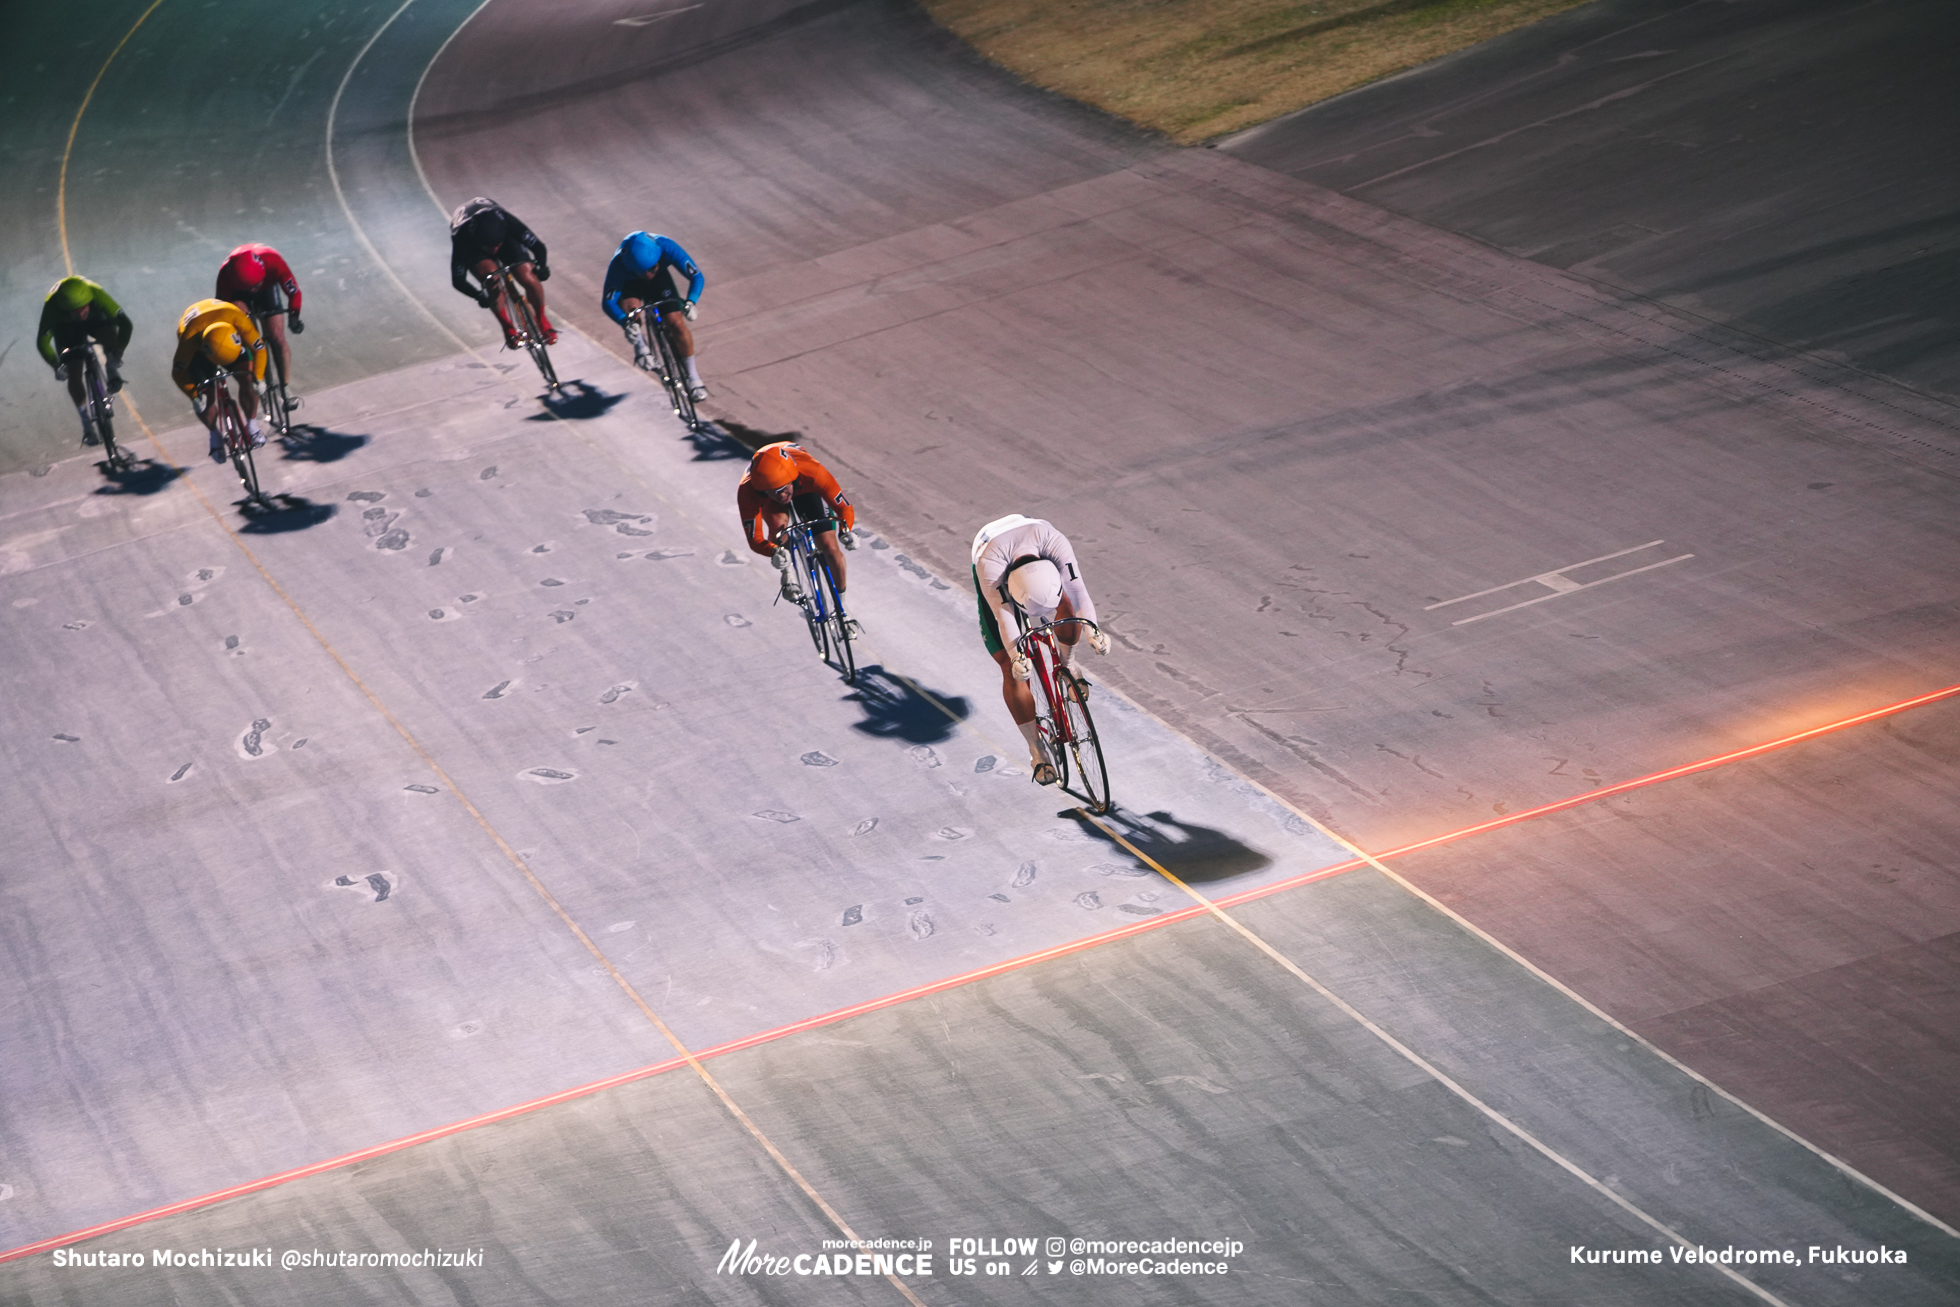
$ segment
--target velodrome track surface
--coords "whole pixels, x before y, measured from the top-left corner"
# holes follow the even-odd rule
[[[1079,542],[1126,646],[1100,673],[1150,712],[1108,702],[1131,838],[1218,897],[1342,863],[1347,852],[1234,777],[1248,773],[1366,847],[1387,848],[1951,684],[1950,426],[1938,403],[1776,357],[1447,235],[1208,152],[1171,153],[1005,83],[895,6],[712,7],[641,25],[496,0],[429,64],[471,5],[347,12],[307,104],[348,116],[333,158],[348,212],[298,157],[320,230],[379,329],[320,295],[315,436],[277,469],[313,505],[225,539],[227,477],[207,465],[144,496],[102,496],[86,463],[8,478],[9,760],[33,797],[8,817],[20,851],[7,1040],[8,1247],[673,1059],[607,965],[697,1050],[1082,937],[1089,915],[1188,903],[988,758],[1013,758],[958,585],[962,538],[1004,505],[1056,517]],[[1234,926],[1201,916],[712,1059],[724,1101],[687,1067],[89,1242],[88,1248],[486,1246],[482,1270],[331,1273],[344,1300],[894,1300],[889,1282],[716,1277],[729,1238],[813,1252],[838,1218],[870,1237],[1243,1237],[1230,1277],[1017,1284],[937,1272],[906,1281],[920,1300],[1211,1301],[1752,1301],[1748,1286],[1706,1266],[1573,1267],[1567,1247],[1667,1247],[1649,1219],[1701,1244],[1909,1246],[1910,1267],[1750,1269],[1783,1302],[1947,1301],[1956,1285],[1952,1237],[1698,1082],[1373,867],[1233,907]],[[1951,1214],[1950,1034],[1896,1037],[1950,994],[1952,707],[1939,703],[1809,744],[1396,861],[1529,941],[1533,958],[1620,1017],[1817,1110],[1832,1148],[1911,1199]],[[889,678],[856,698],[825,679],[753,570],[727,565],[729,449],[663,429],[642,381],[577,337],[561,353],[584,387],[548,413],[504,358],[461,355],[438,328],[485,339],[447,285],[440,225],[399,128],[424,68],[415,140],[439,198],[494,193],[552,240],[562,315],[612,347],[588,301],[617,233],[643,224],[678,234],[709,267],[704,364],[729,419],[751,432],[801,430],[845,473],[887,549],[860,554],[856,587]],[[156,1274],[56,1271],[44,1253],[0,1266],[13,1295],[152,1301]],[[185,1299],[318,1300],[320,1280],[180,1270],[168,1282]],[[1571,567],[1579,584],[1658,563],[1597,590],[1533,580],[1531,608],[1423,606]],[[190,39],[165,4],[129,47]],[[155,419],[173,461],[192,464],[198,437]],[[598,945],[590,952],[528,883],[520,862]],[[1577,563],[1659,538],[1666,548],[1579,573]],[[386,343],[409,368],[381,373],[361,351]],[[1767,1038],[1779,992],[1800,1038]],[[1848,1096],[1831,1054],[1873,1077]]]

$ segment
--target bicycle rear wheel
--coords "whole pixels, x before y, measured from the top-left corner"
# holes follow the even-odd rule
[[[1086,687],[1081,678],[1070,671],[1058,668],[1056,674],[1063,701],[1061,707],[1068,723],[1066,748],[1079,788],[1071,790],[1087,800],[1090,811],[1098,815],[1106,814],[1111,808],[1111,796],[1103,752],[1086,700]]]
[[[838,669],[847,684],[854,683],[856,670],[850,634],[846,626],[846,616],[828,560],[816,559],[813,569],[817,574],[827,611],[825,626],[831,648],[826,660]]]

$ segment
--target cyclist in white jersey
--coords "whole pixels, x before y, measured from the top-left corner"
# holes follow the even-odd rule
[[[1041,741],[1035,724],[1036,710],[1029,682],[1033,670],[1027,658],[1016,650],[1015,642],[1025,633],[1013,611],[1017,603],[1032,621],[1061,621],[1076,616],[1093,622],[1097,616],[1069,540],[1049,522],[1013,513],[981,527],[971,549],[972,574],[979,603],[980,625],[985,645],[1002,669],[1004,702],[1029,746],[1031,770],[1038,784],[1054,784],[1058,774]],[[1058,655],[1065,668],[1071,663],[1075,646],[1085,633],[1098,654],[1107,654],[1110,639],[1095,627],[1069,625],[1055,629]]]

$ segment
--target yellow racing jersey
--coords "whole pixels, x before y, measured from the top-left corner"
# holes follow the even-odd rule
[[[193,364],[200,358],[223,370],[239,371],[239,364],[220,365],[211,357],[203,333],[215,324],[231,327],[238,343],[240,360],[249,358],[253,380],[263,382],[266,368],[266,347],[248,313],[237,304],[217,299],[206,299],[191,304],[180,317],[177,330],[178,344],[173,360],[172,379],[185,393],[194,395],[200,379],[192,375]]]

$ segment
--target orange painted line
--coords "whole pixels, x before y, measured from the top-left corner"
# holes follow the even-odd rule
[[[1646,775],[1510,814],[1492,820],[1380,852],[1374,856],[1385,859],[1409,854],[1620,794],[1738,762],[1828,734],[1960,695],[1960,683],[1770,741]]]
[[[996,976],[1105,945],[1367,866],[1367,859],[1356,857],[1200,904],[776,1027],[692,1053],[693,1061],[705,1061]],[[441,1139],[688,1066],[690,1058],[678,1056],[597,1081],[310,1164],[18,1247],[0,1254],[2,1264]],[[1383,859],[1423,850],[1658,783],[1705,771],[1960,695],[1960,683],[1764,743],[1654,773],[1375,854]]]

